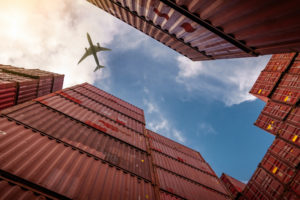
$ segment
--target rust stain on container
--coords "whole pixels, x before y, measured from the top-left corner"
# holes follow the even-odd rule
[[[7,119],[1,117],[0,130],[7,133],[4,135],[0,135],[0,169],[7,172],[52,191],[72,199],[147,199],[154,199],[154,194],[153,187],[149,181],[139,179],[134,175],[99,160],[89,155],[67,146],[62,143],[42,135],[38,132],[33,132],[32,130],[8,121]]]
[[[254,2],[234,1],[229,3],[222,1],[195,1],[185,0],[181,1],[159,0],[153,0],[149,1],[145,0],[134,1],[128,0],[87,0],[91,3],[95,5],[164,44],[185,56],[195,61],[200,60],[207,60],[225,58],[247,57],[260,55],[291,52],[300,51],[300,37],[299,18],[300,9],[296,0],[278,3],[271,1]]]

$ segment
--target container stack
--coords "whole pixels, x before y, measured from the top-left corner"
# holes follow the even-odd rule
[[[147,151],[145,132],[144,115],[142,110],[88,84],[82,84],[53,93],[2,111],[0,121],[0,151],[2,155],[0,159],[0,169],[1,175],[8,180],[33,187],[44,194],[52,198],[67,199],[156,199],[153,183],[153,172],[150,157]]]
[[[0,110],[11,106],[14,105],[15,105],[16,91],[17,91],[16,87],[16,83],[14,82],[0,79]]]
[[[218,178],[209,165],[198,152],[160,135],[150,130],[146,130],[147,138],[148,138],[149,150],[153,164],[153,168],[155,173],[156,183],[158,187],[161,199],[196,199],[194,200],[203,199],[230,199],[230,197]]]
[[[237,199],[241,196],[242,192],[246,185],[238,180],[224,173],[223,172],[220,178],[221,181],[227,189],[231,195],[232,197],[232,199]]]
[[[214,172],[204,160],[199,153],[171,140],[145,129],[144,111],[89,84],[84,83],[40,97],[34,100],[3,110],[0,119],[0,174],[1,178],[0,187],[8,188],[4,195],[11,198],[26,194],[33,200],[32,193],[36,198],[77,199],[150,199],[189,199],[193,200],[204,199],[218,200],[231,198]],[[20,192],[18,188],[24,185],[25,189]]]
[[[275,140],[268,150],[251,179],[248,183],[243,192],[243,199],[300,199],[300,177],[299,173],[300,163],[300,106],[299,102],[300,94],[300,68],[299,64],[300,58],[299,53],[285,54],[273,55],[265,70],[261,73],[260,78],[264,72],[273,70],[270,76],[272,78],[274,73],[279,74],[272,84],[269,90],[259,89],[256,96],[268,101],[266,105],[255,123],[255,125],[276,136]],[[252,94],[256,85],[263,84],[258,79],[251,91]],[[265,85],[269,84],[265,81]],[[263,79],[266,81],[269,79]]]
[[[0,65],[0,80],[10,82],[14,84],[15,91],[13,97],[11,94],[11,90],[9,90],[9,104],[7,99],[2,101],[0,99],[0,110],[7,107],[25,102],[31,100],[40,96],[48,94],[55,91],[61,90],[63,83],[64,75],[43,71],[35,69],[29,69],[19,68],[7,65]],[[0,87],[8,87],[3,83],[4,85]]]

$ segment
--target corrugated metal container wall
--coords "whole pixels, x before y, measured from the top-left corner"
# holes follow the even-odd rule
[[[204,161],[204,160],[200,154],[196,151],[185,146],[174,141],[156,133],[152,131],[147,129],[147,136],[153,140],[155,140],[169,147],[170,148],[172,148],[189,156],[199,160]]]
[[[142,134],[144,133],[144,124],[141,123],[120,113],[113,110],[106,106],[84,96],[78,93],[68,89],[58,92],[59,95],[63,96],[68,99],[85,107],[112,120],[124,126]]]
[[[160,200],[184,200],[184,199],[174,195],[175,194],[171,194],[161,191],[160,192]]]
[[[38,83],[38,81],[34,79],[28,77],[24,77],[10,73],[7,73],[3,71],[0,71],[0,79],[2,80],[11,81],[16,83],[17,91],[16,97],[15,100],[15,104],[17,104],[22,103],[26,101],[31,100],[37,97]]]
[[[162,189],[180,196],[181,197],[191,200],[208,199],[212,200],[216,200],[229,199],[229,195],[221,193],[211,189],[205,186],[191,182],[186,179],[160,168],[156,168],[157,174],[159,180],[159,184]]]
[[[263,168],[269,172],[275,177],[283,184],[287,184],[288,183],[293,179],[297,172],[297,169],[293,168],[293,167],[288,165],[282,161],[278,159],[273,155],[268,152],[267,152],[260,164]]]
[[[286,120],[288,122],[297,126],[298,127],[300,127],[300,105],[297,105],[299,106],[293,108],[289,114]]]
[[[238,194],[239,196],[245,187],[247,185],[243,183],[226,174],[222,173],[221,177],[220,178],[221,181],[226,187],[234,199],[238,197]]]
[[[277,137],[269,148],[268,151],[280,158],[282,160],[289,164],[292,167],[296,168],[300,162],[300,148],[293,145]]]
[[[0,200],[15,200],[19,199],[26,200],[38,200],[55,199],[54,197],[48,196],[37,191],[27,187],[25,189],[24,185],[19,185],[14,182],[9,181],[0,176]]]
[[[284,190],[283,186],[278,182],[275,179],[274,183],[272,177],[258,168],[254,175],[257,177],[255,179],[251,178],[251,179],[247,184],[244,190],[243,191],[243,197],[238,199],[247,200],[267,200],[276,199],[275,196],[278,199]],[[260,185],[257,184],[262,183],[264,183],[263,188],[262,189]],[[270,191],[274,197],[274,198],[269,197]],[[278,186],[278,190],[277,192],[277,188],[273,188]],[[264,177],[266,181],[264,182]],[[264,188],[268,189],[267,190],[263,189]],[[270,186],[270,182],[272,183]]]
[[[290,184],[289,186],[290,190],[291,191],[292,191],[298,195],[299,198],[300,194],[300,170],[298,170],[298,172],[294,179],[293,180]]]
[[[154,150],[165,154],[178,160],[178,161],[194,166],[192,167],[200,168],[202,167],[204,162],[203,160],[199,160],[182,153],[183,152],[176,151],[176,150],[164,145],[160,143],[155,141],[156,140],[149,140],[150,148]]]
[[[298,145],[299,148],[300,146],[300,127],[298,127],[294,125],[287,123],[282,122],[280,128],[278,132],[280,137],[296,145]]]
[[[203,185],[207,185],[206,186],[223,193],[227,193],[226,192],[219,182],[218,178],[206,172],[196,169],[177,161],[174,159],[165,156],[159,153],[153,151],[152,150],[151,155],[154,161],[154,164],[160,167],[184,177]]]
[[[272,1],[248,2],[242,1],[226,2],[212,1],[208,2],[203,0],[194,1],[186,0],[177,1],[161,0],[153,0],[149,1],[145,0],[136,1],[126,0],[87,0],[102,9],[157,40],[193,60],[203,60],[225,58],[245,57],[268,54],[300,51],[300,41],[299,16],[300,11],[297,0],[276,2]]]
[[[268,63],[265,68],[260,74],[258,78],[250,91],[251,94],[262,100],[266,102],[268,101],[271,95],[272,95],[283,75],[288,69],[291,65],[296,53],[291,53],[287,54],[276,54],[271,57]]]
[[[81,106],[79,104],[67,99],[60,96],[54,96],[51,94],[38,99],[36,100],[41,103],[56,110],[65,114],[81,122],[93,127],[97,129],[120,139],[141,149],[146,151],[145,137],[143,135],[125,127],[96,113]]]
[[[84,152],[91,154],[112,164],[129,171],[146,179],[151,180],[149,165],[150,165],[149,157],[146,152],[136,149],[121,141],[120,139],[111,137],[96,130],[83,123],[76,121],[65,115],[46,108],[46,107],[36,103],[31,103],[29,102],[18,106],[18,108],[13,108],[3,111],[3,114],[27,126],[44,133],[70,145]],[[15,111],[11,110],[15,109]]]
[[[16,83],[14,82],[3,80],[0,79],[0,110],[4,109],[5,108],[9,107],[13,105],[15,105],[16,91],[17,93]],[[0,75],[1,77],[1,73]]]
[[[13,122],[10,122],[6,119],[2,117],[0,125],[1,134],[0,135],[0,169],[4,171],[36,184],[47,189],[73,199],[154,199],[154,192],[153,187],[150,182],[140,179],[133,175],[105,163],[105,161],[101,161],[91,155],[81,152],[66,145],[57,140],[52,140],[21,125],[17,125]]]
[[[294,105],[299,101],[300,95],[300,75],[296,75],[292,76],[288,74],[286,74],[283,78],[279,85],[274,92],[271,97],[271,99],[277,101],[290,105]],[[281,83],[286,84],[284,79],[286,78],[290,78],[292,79],[296,77],[297,79],[294,81],[290,80],[288,84],[291,84],[291,86],[284,85],[280,85],[283,84]],[[293,87],[292,85],[293,83]]]
[[[99,103],[109,107],[117,112],[119,112],[138,121],[139,121],[144,124],[145,124],[145,122],[144,115],[139,114],[134,111],[133,111],[118,104],[114,101],[112,101],[102,96],[101,95],[91,91],[84,87],[83,86],[84,84],[80,85],[78,85],[74,87],[71,87],[70,89],[95,101]]]
[[[280,128],[282,121],[274,119],[274,118],[268,116],[261,113],[258,118],[254,124],[260,128],[263,129],[272,134],[275,135],[279,132],[278,131]]]
[[[271,100],[270,99],[262,111],[262,113],[276,119],[283,121],[286,117],[292,108],[291,106],[284,104],[275,102]]]
[[[109,100],[115,102],[123,107],[124,107],[135,112],[140,115],[144,116],[144,114],[143,110],[118,98],[100,89],[93,86],[94,85],[87,84],[83,84],[84,87],[94,92],[103,96]]]

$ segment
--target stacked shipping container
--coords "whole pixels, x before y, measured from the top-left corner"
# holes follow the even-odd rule
[[[144,132],[145,127],[143,111],[131,105],[88,84],[83,84],[53,93],[2,111],[0,122],[0,153],[0,169],[1,175],[8,179],[21,183],[28,182],[40,191],[53,198],[82,199],[157,199],[154,192],[153,181],[153,172],[150,158],[147,150]]]
[[[7,197],[22,196],[30,198],[85,199],[204,199],[218,200],[230,198],[214,172],[199,153],[153,132],[145,129],[145,123],[144,114],[142,110],[91,85],[86,83],[65,89],[7,109],[1,112],[0,123],[0,187],[16,190],[16,193],[8,192],[2,194]],[[25,188],[24,192],[18,190],[23,184]],[[9,186],[8,182],[14,182],[15,186]]]
[[[243,199],[300,199],[299,187],[300,149],[300,106],[299,102],[300,94],[300,77],[299,62],[300,58],[299,53],[293,53],[289,54],[285,54],[273,55],[266,67],[257,80],[250,92],[251,93],[268,102],[255,123],[255,125],[276,136],[276,138],[268,150],[248,184],[243,192]],[[267,78],[269,77],[277,77],[274,79]],[[268,72],[268,76],[264,76]],[[264,87],[268,84],[268,88]]]
[[[22,103],[40,96],[63,89],[62,88],[64,77],[64,75],[48,72],[36,69],[29,69],[19,68],[11,66],[5,65],[0,65],[0,87],[2,88],[0,91],[0,110],[13,105]],[[11,85],[15,85],[12,88]]]
[[[245,57],[278,53],[284,53],[298,51],[300,50],[299,7],[299,2],[295,0],[275,2],[270,0],[264,1],[233,1],[229,4],[227,1],[183,0],[87,0],[91,3],[125,22],[185,56],[193,60],[206,60]]]
[[[160,199],[172,199],[164,196],[167,194],[179,199],[228,199],[230,198],[227,192],[218,179],[214,172],[201,156],[199,153],[180,144],[162,136],[150,130],[146,130],[147,138],[148,138],[149,150],[154,167],[153,168],[155,172],[157,184],[161,192],[166,193]]]
[[[220,179],[227,189],[231,195],[233,199],[236,199],[240,197],[242,192],[246,185],[238,180],[224,173],[223,172],[220,178]]]

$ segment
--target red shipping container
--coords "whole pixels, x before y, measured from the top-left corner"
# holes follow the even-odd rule
[[[56,93],[58,94],[65,97],[70,100],[96,112],[110,119],[115,121],[120,124],[125,126],[133,130],[142,134],[143,134],[145,128],[144,124],[141,123],[118,112],[115,111],[103,105],[80,94],[71,90],[67,90],[67,89]]]
[[[296,194],[292,191],[286,191],[282,197],[283,200],[299,200],[299,195]]]
[[[199,169],[203,168],[203,163],[206,161],[199,160],[182,153],[183,152],[178,151],[160,143],[155,141],[156,140],[149,140],[150,148],[154,150],[165,154],[179,161],[187,164]]]
[[[146,179],[151,180],[149,167],[150,165],[149,157],[146,152],[138,150],[116,138],[111,137],[96,130],[92,129],[87,126],[57,112],[54,112],[39,104],[30,104],[28,101],[25,105],[14,112],[5,111],[2,113],[13,119],[35,129],[64,142],[80,150],[91,154],[110,163],[145,178]]]
[[[134,111],[133,111],[118,104],[114,101],[112,101],[102,96],[101,95],[91,91],[86,88],[83,87],[84,84],[80,84],[82,85],[79,85],[69,88],[76,92],[81,94],[99,103],[109,107],[113,109],[117,112],[123,113],[123,114],[128,116],[139,121],[144,124],[145,124],[145,122],[144,115],[139,114]]]
[[[246,184],[243,183],[226,174],[222,173],[221,177],[220,178],[221,182],[225,185],[228,190],[235,200],[235,198],[236,198],[240,195],[244,188],[245,188]]]
[[[94,112],[83,107],[78,104],[59,96],[54,94],[47,96],[37,99],[39,102],[67,115],[88,125],[115,137],[116,137],[143,150],[146,150],[145,138],[143,135],[125,127]]]
[[[154,164],[162,168],[177,174],[178,175],[182,176],[198,183],[206,186],[223,193],[227,193],[226,192],[224,188],[220,183],[220,182],[217,176],[211,175],[213,173],[206,173],[197,169],[194,168],[176,160],[163,155],[154,151],[151,154]]]
[[[204,185],[196,184],[174,174],[160,168],[156,168],[158,178],[159,182],[159,186],[164,190],[177,195],[183,198],[191,200],[207,199],[214,200],[230,199],[229,195],[226,193],[221,193],[217,191],[210,189]]]
[[[283,54],[273,54],[271,58],[271,60],[291,60],[295,57],[296,53],[285,53]]]
[[[98,94],[103,96],[109,100],[113,101],[120,105],[133,111],[143,116],[144,114],[143,110],[133,105],[118,98],[100,89],[95,87],[92,85],[85,83],[87,84],[83,84],[83,88],[84,87]]]
[[[294,88],[296,91],[296,89],[300,90],[300,74],[290,74],[288,73],[283,76],[283,77],[280,81],[280,82],[279,86],[281,87]]]
[[[273,59],[271,58],[264,70],[267,71],[274,72],[278,72],[282,73],[286,71],[286,70],[290,64],[292,60],[292,58],[288,59]]]
[[[300,195],[300,173],[299,168],[297,174],[295,177],[292,181],[289,186],[290,190],[297,194],[299,197]]]
[[[295,60],[292,65],[288,72],[292,74],[295,74],[299,75],[300,73],[300,58],[299,60]]]
[[[13,181],[8,180],[0,176],[0,199],[3,200],[12,200],[14,199],[31,200],[57,199],[53,196],[47,195],[35,189],[33,189],[29,187],[24,186],[24,184],[19,184]]]
[[[280,103],[274,102],[270,100],[268,102],[262,111],[262,113],[269,116],[273,118],[275,118],[279,120],[284,120],[285,118],[288,114],[292,108],[291,106]]]
[[[279,72],[273,72],[265,71],[266,70],[262,71],[255,83],[250,91],[250,93],[264,101],[267,102],[269,96],[273,90],[281,76],[281,73]]]
[[[282,160],[288,163],[289,163],[289,165],[295,168],[297,167],[297,166],[300,162],[300,148],[296,146],[290,144],[279,138],[276,138],[272,144],[269,148],[268,151],[280,158]]]
[[[184,199],[177,196],[173,194],[168,193],[161,191],[160,192],[160,200],[184,200]]]
[[[278,86],[274,92],[271,97],[271,99],[277,101],[291,105],[295,105],[299,100],[300,96],[300,92],[299,88],[295,88],[291,87],[292,88],[286,87],[284,87]]]
[[[279,129],[282,122],[273,118],[267,116],[261,113],[258,118],[254,124],[258,127],[265,130],[270,133],[274,135],[276,135]]]
[[[286,121],[297,126],[298,127],[300,127],[300,105],[297,105],[299,106],[293,108],[289,114]]]
[[[278,131],[279,135],[279,137],[291,142],[296,145],[300,146],[300,128],[292,124],[291,124],[284,122],[285,123],[281,123],[281,125]]]
[[[200,154],[200,153],[183,145],[176,142],[170,139],[163,136],[152,131],[147,129],[147,136],[152,139],[157,141],[169,147],[170,148],[172,148],[185,154],[196,159],[204,161],[204,160]]]
[[[290,182],[296,174],[297,170],[294,167],[290,166],[278,159],[273,155],[268,152],[267,152],[260,164],[261,166],[279,180],[282,184],[286,184]]]
[[[14,175],[52,191],[72,199],[124,199],[128,200],[135,199],[154,199],[154,190],[152,185],[148,180],[139,179],[134,175],[99,160],[91,155],[79,151],[61,142],[49,138],[15,123],[7,121],[7,122],[2,121],[0,124],[1,135],[0,133],[0,150],[1,154],[0,161],[0,169],[6,173],[10,173]]]
[[[277,199],[281,196],[284,191],[284,186],[277,181],[271,176],[261,168],[257,168],[255,172],[243,191],[243,197],[245,197],[241,199],[252,200],[266,200]]]

